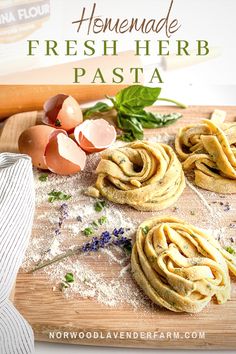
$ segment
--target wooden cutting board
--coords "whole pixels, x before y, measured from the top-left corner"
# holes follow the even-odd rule
[[[123,305],[117,308],[110,308],[89,298],[65,299],[60,291],[52,291],[52,287],[43,272],[37,272],[33,276],[20,271],[17,278],[14,303],[17,308],[33,327],[36,340],[43,341],[61,342],[75,344],[132,347],[191,349],[236,349],[236,302],[235,291],[231,300],[221,306],[213,303],[202,312],[194,315],[174,313],[155,307],[151,314],[140,309],[135,311],[127,305]],[[16,115],[9,118],[2,129],[0,143],[0,151],[17,151],[17,142],[19,134],[26,128],[39,122],[41,114],[40,112],[30,112]],[[174,125],[156,131],[148,130],[146,134],[151,135],[161,133],[175,133],[179,127],[191,123],[196,122],[201,118],[209,118],[212,111],[216,108],[227,111],[227,121],[234,121],[236,117],[236,107],[206,107],[192,106],[185,110],[171,107],[158,107],[158,111],[163,112],[181,111],[184,117]],[[66,332],[82,332],[100,332],[105,336],[109,332],[115,335],[116,331],[123,332],[154,332],[163,333],[162,339],[148,339],[139,335],[139,339],[111,339],[99,337],[99,339],[67,338]],[[205,332],[205,338],[186,338],[189,332]],[[189,215],[189,198],[186,194],[181,201],[186,209],[186,215]],[[96,271],[104,271],[104,263],[95,262]],[[60,333],[53,339],[49,337],[49,332]],[[179,338],[174,338],[174,332],[179,333]],[[60,338],[62,331],[64,337]]]

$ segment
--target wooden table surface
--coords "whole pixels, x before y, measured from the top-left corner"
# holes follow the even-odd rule
[[[125,304],[116,308],[110,308],[97,302],[96,300],[89,298],[66,299],[60,291],[52,291],[52,286],[44,272],[38,272],[32,275],[21,270],[17,278],[14,303],[17,308],[33,327],[36,339],[42,341],[48,341],[78,344],[131,347],[187,349],[193,348],[198,349],[223,349],[236,349],[236,302],[235,291],[232,295],[232,299],[222,306],[213,303],[199,314],[191,315],[183,313],[174,313],[154,306],[152,313],[141,310],[135,310]],[[184,117],[175,124],[163,129],[146,131],[149,136],[162,133],[174,134],[179,127],[198,121],[202,118],[209,118],[212,111],[216,108],[227,111],[227,121],[234,121],[236,117],[236,107],[224,107],[192,106],[185,110],[174,107],[157,107],[159,112],[181,111]],[[140,338],[136,339],[92,339],[50,338],[50,331],[74,332],[87,331],[94,331],[101,332],[105,335],[110,332],[114,334],[116,331],[164,333],[171,332],[179,332],[179,338],[150,339],[149,340]],[[41,112],[29,112],[16,115],[6,121],[1,134],[0,143],[0,151],[18,152],[17,141],[20,133],[28,127],[37,124],[40,120]],[[180,202],[186,210],[186,216],[188,212],[191,195],[186,191]],[[205,332],[205,338],[186,338],[186,332]],[[95,264],[97,272],[104,270],[104,263],[103,259]],[[235,211],[236,203],[235,199],[233,207]],[[137,218],[138,212],[134,214],[130,213]],[[33,228],[33,233],[38,232]],[[231,280],[235,284],[235,279]]]

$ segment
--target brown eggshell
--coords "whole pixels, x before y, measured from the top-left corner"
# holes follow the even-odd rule
[[[82,148],[84,150],[90,153],[94,152],[98,152],[103,150],[111,146],[115,142],[116,138],[116,132],[115,128],[111,125],[104,119],[97,119],[95,120],[87,120],[75,128],[74,133],[75,138],[78,143]]]
[[[51,171],[60,175],[68,175],[76,173],[84,169],[86,161],[86,154],[75,142],[62,132],[57,133],[59,134],[53,134],[46,148],[45,153],[45,161],[50,171]]]
[[[78,125],[83,122],[83,115],[80,106],[76,100],[71,96],[63,94],[59,94],[52,97],[47,100],[44,105],[44,113],[43,122],[48,125],[68,131],[72,131]]]
[[[49,141],[49,138],[55,129],[51,127],[43,125],[36,125],[25,130],[20,136],[18,142],[19,151],[24,154],[26,154],[30,156],[32,160],[33,165],[41,169],[47,169],[47,165],[45,163],[44,159],[44,155],[45,149]]]

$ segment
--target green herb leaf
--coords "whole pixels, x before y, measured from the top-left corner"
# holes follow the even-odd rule
[[[147,235],[149,231],[149,227],[148,226],[144,226],[143,228],[142,226],[142,230],[145,236],[146,235]]]
[[[88,227],[86,228],[82,231],[85,236],[89,236],[95,233],[94,232],[94,231],[92,227]]]
[[[83,113],[84,118],[87,118],[96,113],[100,112],[104,112],[108,111],[113,107],[110,107],[110,106],[103,102],[99,102],[97,103],[93,106],[86,109]]]
[[[158,100],[170,102],[186,109],[187,106],[175,100],[160,97],[161,90],[160,86],[155,88],[139,85],[133,85],[119,91],[114,98],[112,97],[106,96],[112,103],[112,107],[103,102],[99,102],[84,111],[84,118],[87,118],[94,114],[101,112],[106,112],[115,109],[117,113],[117,126],[124,131],[124,134],[118,137],[118,139],[129,142],[135,140],[143,140],[143,128],[159,128],[173,123],[183,115],[176,113],[166,114],[154,113],[145,111],[145,107],[151,106]]]
[[[126,115],[124,115],[120,113],[118,113],[117,121],[118,125],[118,127],[125,131],[127,133],[129,133],[130,138],[133,137],[133,140],[142,140],[143,138],[143,129],[141,124],[137,118]]]
[[[74,277],[73,273],[67,273],[65,276],[65,280],[67,283],[71,283],[74,282]]]
[[[99,225],[97,221],[93,221],[92,224],[93,227],[98,228],[99,226]]]
[[[71,198],[71,195],[68,195],[60,191],[58,191],[54,190],[47,194],[49,195],[48,201],[51,203],[55,201],[58,201],[67,200]]]
[[[226,247],[225,250],[229,253],[234,255],[236,253],[234,249],[230,246]]]
[[[107,217],[105,216],[103,216],[98,219],[98,223],[101,225],[107,222]]]
[[[176,120],[180,119],[182,116],[181,114],[177,113],[164,114],[158,113],[149,112],[143,111],[141,116],[139,119],[141,123],[143,128],[158,128],[170,125],[176,122]]]
[[[39,176],[39,180],[42,182],[46,182],[48,178],[48,174],[46,173],[44,173]]]
[[[117,139],[120,140],[127,142],[131,142],[136,139],[134,137],[132,133],[133,132],[126,132],[124,133],[123,134],[118,136]]]
[[[95,211],[100,212],[101,212],[106,205],[106,202],[104,200],[100,200],[94,203],[94,207]]]
[[[158,87],[156,88],[148,87],[140,85],[132,85],[118,92],[115,97],[115,107],[121,107],[121,106],[129,108],[129,107],[142,108],[153,105],[157,100],[160,94],[161,90],[162,89]]]
[[[119,128],[123,130],[125,134],[124,134],[118,138],[125,141],[142,140],[143,138],[143,128],[159,128],[173,123],[183,115],[178,113],[164,114],[148,112],[143,108],[153,105],[158,100],[169,100],[167,99],[161,99],[159,96],[162,88],[155,88],[138,85],[133,85],[118,92],[114,99],[112,101],[117,111],[117,123]],[[182,107],[186,106],[171,99],[170,101]]]
[[[164,114],[148,112],[143,109],[138,110],[130,108],[122,108],[117,117],[117,123],[119,128],[125,132],[119,139],[124,141],[143,140],[143,128],[158,128],[172,124],[178,119],[182,117],[182,115],[178,113]]]

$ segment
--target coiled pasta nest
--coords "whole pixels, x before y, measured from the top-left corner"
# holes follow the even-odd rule
[[[115,203],[129,205],[136,209],[146,211],[155,211],[164,209],[175,203],[183,191],[185,184],[185,179],[181,164],[178,159],[172,148],[165,144],[155,143],[144,141],[139,141],[128,144],[123,147],[104,151],[101,155],[101,160],[96,168],[97,180],[94,187],[88,189],[88,194],[95,196],[102,196]]]
[[[236,193],[236,123],[223,123],[219,124],[213,120],[202,120],[202,124],[191,125],[187,126],[180,130],[176,137],[175,143],[176,151],[180,158],[184,161],[182,165],[185,171],[193,170],[195,174],[195,181],[196,185],[204,189],[215,192],[228,194],[232,193]]]
[[[229,270],[236,274],[236,258],[222,248],[218,242],[211,236],[193,226],[188,224],[181,220],[169,217],[162,217],[149,219],[140,225],[137,231],[136,240],[133,247],[131,263],[133,276],[138,284],[152,301],[157,304],[172,311],[195,313],[199,312],[215,297],[218,303],[222,304],[230,298],[230,285]]]

